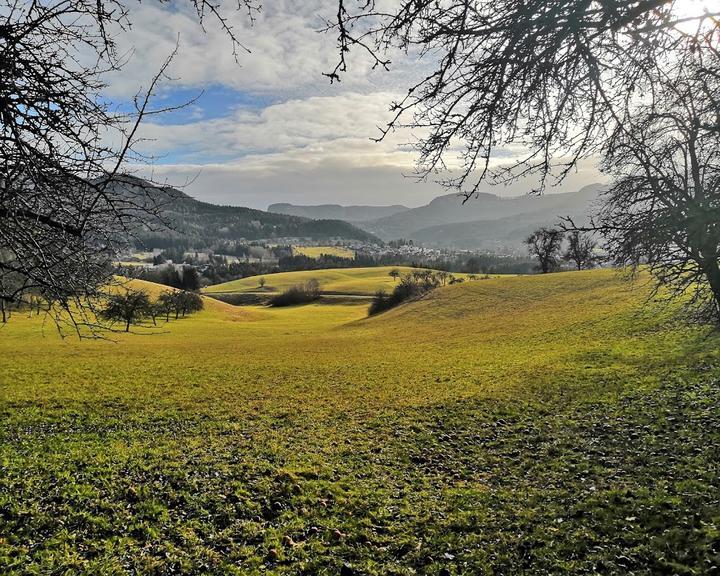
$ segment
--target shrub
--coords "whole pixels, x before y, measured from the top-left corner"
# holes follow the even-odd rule
[[[368,311],[369,315],[374,315],[394,307],[406,301],[420,296],[432,290],[440,285],[442,281],[436,274],[431,271],[414,271],[413,273],[402,277],[400,281],[389,296],[382,289],[376,293]]]
[[[385,290],[379,289],[375,294],[372,302],[368,311],[369,315],[374,315],[384,311],[392,307],[392,305]]]
[[[315,279],[310,279],[304,284],[293,286],[286,290],[280,294],[273,297],[269,300],[269,305],[275,307],[281,307],[308,303],[317,300],[320,296],[320,287],[319,282]]]

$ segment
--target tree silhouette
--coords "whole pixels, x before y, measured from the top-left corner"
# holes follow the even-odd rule
[[[692,294],[691,305],[705,317],[710,316],[720,323],[720,75],[708,73],[720,65],[720,52],[711,45],[699,45],[692,51],[687,51],[675,65],[665,70],[661,89],[656,92],[653,102],[638,110],[630,122],[616,129],[606,151],[605,170],[614,176],[614,183],[606,194],[604,207],[593,225],[575,228],[601,233],[605,239],[605,247],[615,265],[630,267],[635,272],[646,266],[661,286],[669,289],[662,292],[670,297]]]
[[[588,269],[594,267],[597,261],[595,250],[598,244],[589,235],[578,230],[572,230],[568,235],[568,245],[562,256],[563,260],[573,263],[578,270]]]
[[[563,231],[555,228],[542,227],[531,234],[524,242],[528,247],[529,254],[538,260],[538,269],[543,273],[551,272],[557,268],[560,256],[560,252],[564,235]]]
[[[684,0],[460,0],[448,3],[431,0],[401,0],[390,4],[339,0],[336,18],[327,22],[327,30],[338,35],[339,63],[326,76],[337,82],[348,70],[348,53],[356,49],[367,54],[375,68],[390,69],[390,52],[399,49],[415,54],[429,62],[430,71],[399,100],[392,103],[393,117],[381,133],[380,138],[400,127],[423,127],[417,146],[419,177],[446,173],[446,159],[460,149],[461,167],[441,182],[461,191],[469,198],[487,177],[502,182],[531,175],[539,179],[538,189],[563,178],[585,158],[590,158],[601,149],[609,133],[632,117],[635,107],[657,86],[657,73],[693,42],[717,42],[716,19],[720,11],[715,5],[688,15],[678,9]],[[528,150],[516,161],[503,161],[508,146]]]
[[[133,100],[134,110],[119,114],[105,95],[107,73],[121,70],[127,55],[118,52],[115,39],[131,26],[131,10],[119,0],[51,0],[47,2],[21,2],[0,0],[0,161],[0,299],[7,303],[17,302],[27,290],[33,290],[54,303],[54,309],[64,309],[75,328],[82,324],[95,326],[94,304],[99,301],[100,288],[112,278],[112,261],[140,228],[159,228],[165,225],[161,214],[165,199],[157,190],[152,194],[134,179],[119,178],[129,162],[147,160],[135,151],[138,127],[149,115],[172,109],[153,109],[150,102],[177,51],[173,51]],[[212,19],[228,36],[233,52],[243,48],[218,4],[207,0],[187,0],[195,8],[200,25]],[[239,0],[238,8],[246,9],[251,19],[257,7],[252,0]]]
[[[140,290],[127,289],[120,293],[109,296],[105,305],[101,312],[104,318],[112,322],[123,322],[125,325],[125,332],[129,332],[131,325],[137,323],[144,317],[150,315],[151,309],[151,304],[147,293]]]

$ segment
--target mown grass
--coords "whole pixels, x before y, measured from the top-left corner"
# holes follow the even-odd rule
[[[261,277],[265,279],[266,283],[262,290],[266,291],[281,292],[293,286],[306,283],[309,279],[317,279],[322,291],[341,294],[372,295],[380,289],[391,291],[397,281],[388,275],[390,271],[396,269],[402,274],[411,273],[414,269],[410,267],[402,267],[386,266],[384,267],[348,268],[286,272],[249,277],[208,287],[203,290],[207,293],[231,293],[254,292],[261,290],[259,283]],[[459,277],[464,277],[464,274],[455,274]]]
[[[323,254],[326,255],[352,259],[355,255],[354,251],[348,248],[336,246],[293,246],[292,250],[294,255],[302,255],[314,258],[320,258]]]
[[[361,305],[313,305],[284,309],[236,308],[208,300],[207,310],[149,334],[118,335],[115,342],[60,341],[50,330],[42,339],[37,321],[17,316],[0,333],[0,571],[5,574],[492,574],[672,574],[711,573],[719,563],[720,393],[717,382],[717,337],[706,328],[690,328],[674,320],[670,309],[643,309],[645,290],[632,288],[607,271],[534,277],[500,278],[441,288],[421,300],[368,320]]]

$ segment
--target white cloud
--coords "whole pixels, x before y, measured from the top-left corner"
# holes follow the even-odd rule
[[[133,27],[118,36],[120,50],[132,54],[123,70],[110,76],[110,95],[123,99],[136,93],[140,83],[147,84],[180,40],[179,53],[169,70],[174,86],[195,87],[222,85],[244,91],[291,95],[330,89],[329,81],[321,73],[332,71],[337,61],[338,55],[333,34],[318,33],[324,24],[320,15],[331,18],[337,6],[326,0],[275,0],[266,3],[252,27],[244,11],[236,11],[231,2],[226,2],[223,11],[238,38],[252,53],[238,52],[238,61],[233,57],[231,41],[211,15],[206,16],[204,32],[189,2],[172,3],[172,8],[160,3],[144,3],[132,8],[130,15]],[[369,86],[368,73],[370,62],[353,53],[352,72],[343,79],[341,89]],[[375,81],[385,82],[391,79],[378,70]]]
[[[229,38],[209,19],[203,34],[189,3],[143,3],[131,10],[133,28],[119,40],[122,47],[135,50],[125,69],[111,77],[110,95],[122,100],[133,94],[154,75],[180,36],[180,52],[169,73],[178,80],[168,86],[198,89],[220,85],[236,91],[240,103],[243,95],[263,96],[274,102],[261,109],[237,106],[223,117],[206,120],[201,108],[185,115],[186,124],[147,123],[142,127],[143,148],[165,163],[155,167],[155,178],[175,184],[192,179],[188,192],[204,200],[264,208],[272,202],[318,203],[322,202],[420,205],[445,191],[434,183],[419,184],[402,174],[412,174],[415,156],[409,148],[398,146],[412,139],[409,132],[393,134],[380,144],[370,140],[390,117],[388,107],[421,72],[422,65],[402,59],[391,73],[369,70],[369,62],[354,52],[351,71],[340,84],[331,85],[321,74],[334,68],[337,56],[334,36],[319,33],[321,14],[331,18],[337,5],[331,0],[275,0],[267,4],[252,29],[243,14],[227,10],[237,35],[254,53],[239,55],[240,65],[232,57]],[[597,179],[597,172],[589,167],[567,181],[563,189],[573,189]],[[524,193],[531,185],[491,190],[500,193]],[[234,100],[232,91],[226,104]]]
[[[159,155],[180,152],[185,159],[221,157],[227,160],[252,154],[304,151],[310,156],[330,154],[346,156],[351,161],[367,156],[369,161],[396,164],[398,145],[410,138],[409,134],[394,134],[380,144],[370,140],[379,135],[377,125],[389,120],[388,105],[395,95],[382,92],[370,94],[347,93],[334,96],[318,96],[275,104],[259,110],[239,109],[229,116],[210,120],[177,125],[146,123],[141,127],[141,137],[146,140],[142,146],[149,153]],[[402,153],[403,160],[400,165],[409,167],[407,153]]]

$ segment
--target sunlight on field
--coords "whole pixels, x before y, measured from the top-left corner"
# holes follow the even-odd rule
[[[304,255],[313,258],[318,258],[324,254],[326,255],[352,259],[355,255],[354,251],[348,248],[336,246],[292,246],[293,255]]]
[[[717,340],[705,328],[667,327],[669,310],[641,310],[647,291],[622,282],[612,271],[596,271],[542,276],[496,278],[440,288],[418,301],[369,319],[364,304],[307,305],[280,309],[229,306],[206,298],[206,309],[196,315],[104,341],[62,340],[39,320],[18,312],[0,331],[0,506],[13,537],[0,539],[0,563],[6,573],[60,573],[73,567],[76,573],[135,573],[292,574],[337,574],[348,561],[365,574],[410,574],[396,569],[398,557],[438,575],[449,554],[480,568],[504,554],[517,574],[522,558],[514,548],[519,528],[557,526],[555,533],[539,528],[535,537],[544,543],[538,557],[549,573],[579,573],[596,561],[563,548],[565,543],[596,542],[639,508],[674,499],[675,485],[657,485],[640,505],[613,495],[624,485],[644,499],[643,485],[662,474],[665,453],[645,450],[642,461],[624,461],[628,438],[652,433],[670,447],[650,407],[624,412],[627,402],[668,402],[665,416],[683,406],[683,391],[657,393],[690,367],[703,366],[717,358]],[[682,445],[711,446],[714,408],[709,404],[706,425],[685,432]],[[601,498],[618,500],[596,516],[576,515],[558,524],[569,506],[598,508]],[[678,482],[700,482],[697,465],[690,463],[675,474]],[[645,546],[648,539],[642,531],[624,531],[624,546]],[[332,282],[376,282],[378,278],[338,278]],[[706,481],[708,499],[715,493],[710,476]],[[612,547],[611,561],[624,548]],[[558,558],[578,557],[560,566]]]
[[[349,268],[286,272],[249,277],[238,280],[211,286],[204,289],[205,293],[233,293],[254,292],[260,290],[260,277],[266,280],[265,291],[279,292],[298,284],[306,282],[311,279],[317,279],[323,292],[360,295],[371,295],[381,289],[391,292],[397,281],[389,275],[390,271],[397,270],[401,275],[410,273],[416,269],[400,266],[387,266],[383,267]],[[456,277],[467,278],[465,274],[456,273]]]
[[[19,314],[3,330],[0,346],[1,357],[14,359],[4,370],[6,400],[36,397],[94,400],[104,396],[144,405],[186,402],[224,406],[228,397],[239,395],[251,403],[270,396],[302,402],[308,410],[358,401],[382,406],[388,403],[412,404],[480,393],[509,394],[515,385],[539,390],[566,384],[559,375],[572,373],[575,385],[601,369],[608,385],[624,376],[653,379],[652,371],[636,372],[635,359],[663,364],[682,359],[671,346],[656,349],[657,341],[682,340],[683,332],[653,333],[648,347],[641,327],[654,324],[654,319],[636,315],[643,294],[633,292],[607,271],[542,277],[500,278],[441,288],[422,300],[368,320],[365,305],[314,305],[280,309],[235,307],[206,298],[206,310],[194,317],[163,325],[152,335],[116,335],[117,342],[78,342],[73,339],[61,340],[48,330],[43,337],[40,324]],[[326,285],[330,290],[342,285],[361,291],[363,282],[376,282],[374,275],[345,278],[341,277]],[[595,355],[603,361],[577,373],[578,362]],[[453,382],[450,389],[437,385],[437,380]],[[311,398],[323,399],[321,405],[314,406]],[[575,289],[581,279],[582,291]]]

